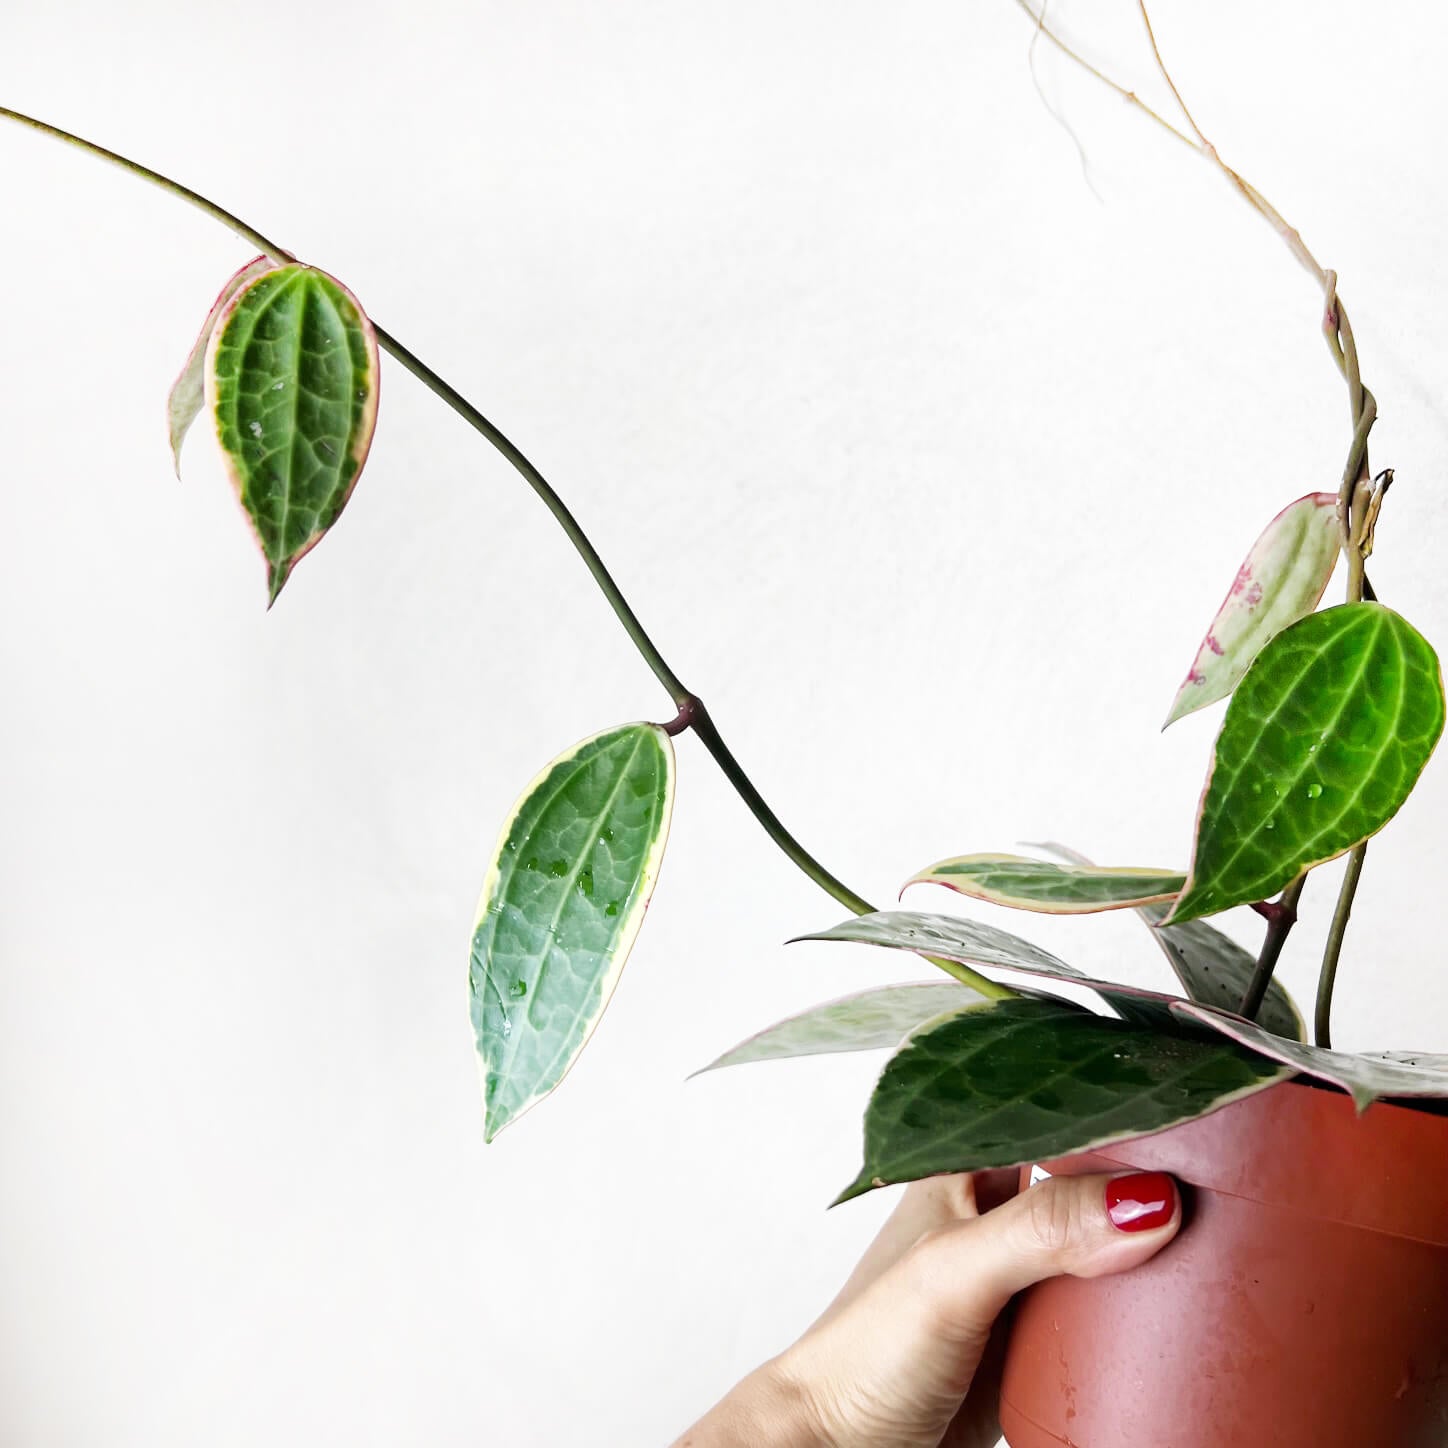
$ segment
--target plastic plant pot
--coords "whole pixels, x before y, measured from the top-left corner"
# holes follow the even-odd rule
[[[1002,1390],[1001,1425],[1011,1448],[1388,1448],[1441,1448],[1448,1443],[1448,1116],[1380,1101],[1359,1117],[1347,1095],[1290,1081],[1169,1131],[1043,1165],[1052,1174],[1129,1170],[1170,1171],[1183,1186],[1184,1226],[1174,1244],[1135,1272],[1092,1280],[1056,1278],[1022,1295],[1012,1328]]]

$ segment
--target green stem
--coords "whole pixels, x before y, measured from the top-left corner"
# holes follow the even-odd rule
[[[480,434],[513,466],[551,513],[569,539],[639,653],[680,710],[679,728],[691,726],[747,807],[782,852],[828,894],[856,914],[872,913],[875,908],[821,865],[782,824],[732,754],[701,701],[687,689],[658,650],[576,518],[528,457],[494,424],[450,384],[389,333],[373,323],[378,344]],[[77,148],[143,179],[223,224],[275,261],[289,263],[297,258],[231,212],[164,175],[86,139],[1,105],[0,116]],[[933,964],[992,1000],[1013,997],[1016,992],[956,962],[928,957]]]
[[[97,144],[23,113],[0,105],[0,118],[4,118],[73,146],[93,156],[111,163],[165,191],[225,225],[272,259],[284,263],[295,261],[295,257],[236,216],[200,194],[145,166]]]
[[[1353,433],[1339,491],[1338,514],[1348,568],[1346,598],[1349,603],[1363,600],[1369,589],[1365,571],[1364,524],[1359,511],[1369,506],[1364,485],[1371,475],[1367,442],[1377,417],[1376,397],[1362,383],[1357,347],[1352,326],[1336,290],[1336,273],[1327,272],[1324,331],[1347,387]],[[1320,1048],[1331,1048],[1331,1010],[1336,979],[1346,932],[1365,860],[1367,841],[1362,841],[1351,850],[1321,960],[1314,1018],[1314,1040]]]
[[[1367,846],[1365,840],[1351,851],[1331,924],[1321,967],[1314,1022],[1314,1039],[1318,1046],[1328,1050],[1331,1045],[1330,1018],[1334,986],[1344,938],[1362,869]]]
[[[687,722],[756,819],[797,867],[824,890],[857,915],[874,913],[875,907],[847,887],[804,851],[785,829],[736,760],[718,731],[703,701],[697,699],[685,707]],[[991,999],[1005,999],[1017,995],[1014,990],[985,978],[964,964],[928,955],[927,960],[958,980]]]
[[[1319,283],[1325,294],[1323,329],[1334,360],[1346,383],[1354,433],[1339,495],[1338,515],[1348,567],[1347,599],[1351,602],[1372,595],[1365,571],[1366,516],[1359,516],[1369,503],[1367,438],[1376,418],[1376,400],[1362,382],[1355,338],[1338,294],[1336,272],[1323,268],[1299,234],[1257,188],[1221,158],[1188,109],[1161,55],[1145,1],[1138,0],[1138,9],[1150,42],[1154,60],[1192,132],[1187,134],[1061,40],[1046,24],[1044,7],[1038,11],[1026,0],[1016,0],[1042,34],[1071,60],[1179,140],[1215,164],[1245,200],[1272,226],[1299,264]],[[1354,848],[1323,958],[1317,1008],[1317,1032],[1320,1043],[1326,1045],[1332,992],[1341,945],[1366,850],[1365,842]],[[1264,991],[1272,970],[1262,968],[1269,950],[1282,948],[1270,928],[1253,982]]]
[[[497,426],[439,375],[381,327],[373,323],[379,346],[408,370],[484,438],[513,466],[551,513],[576,550],[639,653],[674,702],[680,709],[691,695],[654,644],[580,524],[538,469]]]
[[[1274,905],[1256,907],[1268,916],[1268,926],[1254,972],[1239,1008],[1239,1014],[1250,1020],[1256,1019],[1288,935],[1297,919],[1297,908],[1306,880],[1306,871],[1288,886]]]

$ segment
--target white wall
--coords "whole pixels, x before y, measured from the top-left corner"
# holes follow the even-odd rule
[[[683,1078],[738,1036],[811,1001],[926,970],[883,953],[780,944],[842,914],[773,852],[694,742],[683,740],[676,831],[647,929],[596,1041],[559,1095],[484,1149],[465,1002],[465,955],[475,894],[500,816],[538,765],[595,727],[671,711],[544,513],[497,457],[391,364],[372,461],[344,519],[267,615],[260,564],[201,432],[172,478],[162,425],[164,393],[214,292],[248,248],[170,199],[29,134],[0,128],[0,415],[4,415],[0,758],[0,1442],[22,1445],[661,1443],[819,1308],[889,1203],[823,1209],[857,1166],[858,1118],[879,1060],[867,1056]],[[883,901],[912,869],[943,854],[1056,836],[1116,862],[1181,864],[1216,716],[1156,727],[1241,554],[1279,505],[1335,482],[1347,441],[1346,402],[1318,334],[1318,297],[1275,240],[1203,163],[1041,53],[1041,81],[1086,146],[1093,185],[1030,83],[1027,23],[1008,1],[444,4],[23,3],[6,7],[0,100],[96,137],[208,192],[352,286],[375,316],[480,401],[573,501],[663,647],[786,819],[840,874]],[[1373,572],[1382,597],[1448,641],[1448,543],[1442,43],[1421,5],[1159,0],[1158,32],[1204,127],[1338,269],[1382,413],[1374,460],[1398,467]],[[1441,760],[1370,857],[1340,996],[1340,1044],[1448,1050]],[[1085,919],[1031,931],[1081,966],[1161,980],[1152,946],[1127,919]],[[1129,0],[1052,9],[1144,92],[1155,87]],[[1322,871],[1283,972],[1307,997],[1336,872]]]

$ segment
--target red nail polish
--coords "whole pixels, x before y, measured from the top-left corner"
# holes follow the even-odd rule
[[[1139,1232],[1161,1227],[1171,1220],[1176,1210],[1177,1196],[1175,1184],[1169,1175],[1153,1172],[1118,1177],[1107,1183],[1105,1193],[1107,1212],[1113,1226],[1125,1232]]]

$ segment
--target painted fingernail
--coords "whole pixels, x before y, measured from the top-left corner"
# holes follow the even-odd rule
[[[1113,1226],[1125,1232],[1141,1232],[1161,1227],[1170,1222],[1176,1210],[1177,1192],[1173,1178],[1163,1173],[1151,1172],[1118,1177],[1107,1183],[1105,1193],[1107,1212]]]

